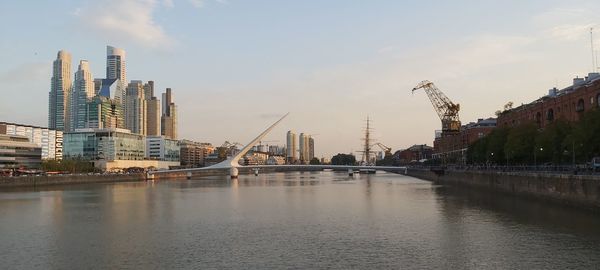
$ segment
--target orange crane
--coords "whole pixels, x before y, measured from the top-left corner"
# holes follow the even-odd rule
[[[378,142],[374,144],[378,146],[384,151],[386,157],[389,156],[393,155],[391,154],[392,148],[388,147],[385,145],[381,143]]]
[[[433,106],[441,120],[442,126],[442,135],[452,134],[460,132],[461,124],[459,119],[459,115],[460,105],[454,103],[441,91],[430,81],[425,80],[420,82],[416,87],[412,89],[413,95],[415,90],[423,89],[428,96]]]

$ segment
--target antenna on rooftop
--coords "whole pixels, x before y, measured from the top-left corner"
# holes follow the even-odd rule
[[[597,66],[595,56],[594,44],[593,35],[593,27],[590,27],[590,36],[592,59],[592,72],[598,71],[597,70]]]

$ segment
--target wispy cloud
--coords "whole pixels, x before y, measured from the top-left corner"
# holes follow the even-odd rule
[[[188,0],[189,3],[193,6],[197,8],[201,8],[204,7],[205,3],[209,1],[206,0]],[[227,0],[213,0],[216,2],[220,4],[229,4],[229,1]]]
[[[543,32],[550,37],[559,39],[568,40],[577,40],[588,36],[590,32],[590,28],[594,27],[594,24],[589,23],[587,24],[571,24],[559,25],[549,28]]]
[[[162,26],[155,21],[154,14],[158,6],[157,0],[102,0],[93,2],[93,4],[76,9],[74,13],[79,19],[79,24],[85,28],[116,42],[132,42],[145,47],[156,48],[167,48],[172,46],[176,41],[166,33]],[[172,1],[163,1],[162,4],[167,7],[174,5]]]

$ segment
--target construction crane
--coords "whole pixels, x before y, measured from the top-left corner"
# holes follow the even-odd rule
[[[388,147],[385,145],[381,143],[378,142],[374,144],[378,146],[384,151],[386,157],[389,156],[393,155],[391,154],[392,148]]]
[[[442,124],[442,134],[456,133],[460,132],[461,123],[459,119],[459,115],[460,105],[454,103],[441,91],[430,81],[425,80],[420,82],[416,87],[412,89],[413,95],[415,90],[423,89],[428,96],[433,106],[441,120]]]

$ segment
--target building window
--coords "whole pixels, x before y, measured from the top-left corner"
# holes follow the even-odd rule
[[[576,106],[576,110],[577,112],[581,112],[584,111],[584,101],[583,99],[579,99]]]
[[[596,102],[597,100],[596,105],[596,106],[600,107],[600,94],[598,94],[596,98]]]
[[[541,113],[539,112],[537,112],[535,118],[535,120],[536,124],[540,125],[541,123]]]
[[[547,114],[546,118],[548,122],[552,122],[554,119],[554,113],[553,109],[549,109],[547,112]]]

